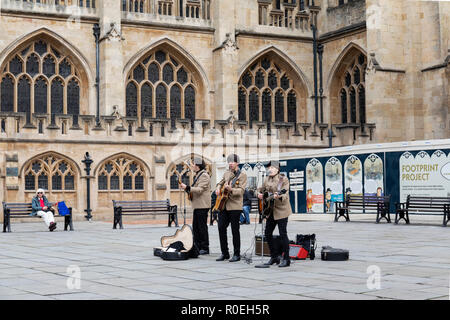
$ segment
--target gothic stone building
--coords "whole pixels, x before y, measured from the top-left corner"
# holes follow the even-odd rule
[[[408,140],[449,138],[449,32],[450,2],[399,0],[55,0],[1,0],[0,34],[0,197],[2,201],[30,201],[37,188],[45,188],[51,200],[65,200],[80,220],[85,213],[87,177],[91,185],[91,205],[95,218],[112,217],[112,199],[169,199],[179,204],[178,177],[187,182],[193,180],[184,163],[192,154],[203,155],[215,180],[214,165],[232,151],[243,157],[318,148]],[[93,161],[88,177],[83,161],[86,151]]]

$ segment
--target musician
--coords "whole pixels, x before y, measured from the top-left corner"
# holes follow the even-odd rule
[[[265,239],[267,239],[271,254],[271,258],[265,265],[279,264],[279,267],[287,267],[290,265],[289,250],[289,241],[287,231],[288,216],[293,213],[292,211],[289,199],[289,183],[288,178],[280,174],[279,161],[270,161],[267,165],[269,173],[268,174],[259,190],[258,198],[262,199],[265,192],[274,194],[274,202],[273,215],[270,215],[267,219],[265,231]],[[277,256],[276,249],[273,244],[273,231],[277,225],[282,243],[282,256]],[[279,195],[281,190],[286,190],[286,193]]]
[[[190,164],[191,169],[195,174],[194,180],[192,186],[188,186],[183,183],[180,184],[180,188],[192,196],[191,205],[193,209],[193,230],[194,242],[198,247],[200,255],[209,254],[209,239],[207,221],[208,213],[211,203],[210,192],[211,194],[211,188],[210,183],[211,179],[206,169],[206,165],[203,159],[195,157]]]
[[[240,260],[240,234],[239,230],[240,226],[239,222],[241,213],[243,209],[243,197],[247,182],[247,175],[239,169],[239,157],[235,154],[230,154],[227,158],[229,169],[224,175],[221,181],[217,184],[216,195],[219,196],[223,186],[229,193],[229,197],[225,205],[225,209],[219,213],[218,226],[221,250],[221,254],[216,261],[223,261],[230,258],[227,239],[227,229],[230,223],[233,237],[233,246],[234,252],[232,257],[228,262],[235,262]]]

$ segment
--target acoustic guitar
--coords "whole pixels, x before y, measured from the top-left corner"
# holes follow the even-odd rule
[[[261,201],[263,204],[262,215],[263,219],[266,219],[270,217],[273,213],[274,206],[275,200],[274,195],[275,197],[275,193],[264,192],[263,196],[263,200]],[[288,192],[286,189],[283,189],[277,194],[280,196]]]
[[[215,207],[214,205],[213,211],[223,211],[225,208],[226,203],[229,198],[229,195],[230,193],[225,187],[230,184],[231,180],[235,177],[232,177],[228,182],[224,183],[216,200]],[[237,186],[239,185],[239,181],[238,180],[235,182],[235,186]]]

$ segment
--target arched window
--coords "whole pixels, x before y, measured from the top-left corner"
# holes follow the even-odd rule
[[[339,98],[341,110],[341,119],[342,123],[366,123],[365,89],[365,72],[367,63],[365,55],[361,53],[353,58],[352,59],[340,80],[341,88],[339,92]]]
[[[239,81],[238,96],[238,108],[239,120],[248,120],[249,122],[260,121],[266,122],[269,128],[272,121],[281,122],[297,122],[297,95],[294,86],[295,84],[290,75],[273,60],[270,55],[265,55],[252,64],[242,75]],[[247,113],[247,105],[248,107],[248,116]]]
[[[0,110],[8,112],[24,112],[27,116],[27,122],[31,122],[31,113],[52,114],[54,119],[54,114],[67,114],[75,116],[80,115],[80,107],[82,84],[79,72],[70,57],[57,50],[52,43],[46,40],[40,39],[20,47],[20,48],[5,65],[0,76],[1,84],[0,89],[1,105]],[[13,92],[16,85],[17,93]],[[74,123],[78,120],[74,117]]]
[[[75,192],[76,185],[75,184],[76,171],[75,166],[72,162],[65,159],[58,155],[53,153],[50,153],[31,160],[24,168],[24,175],[25,191],[30,191],[35,192],[38,188],[42,188],[50,193],[55,192]]]
[[[126,92],[127,107],[129,102],[133,107],[137,116],[142,119],[154,116],[158,119],[170,118],[172,126],[175,126],[176,119],[187,119],[194,120],[196,115],[196,97],[198,89],[193,75],[186,66],[168,52],[163,50],[156,50],[147,55],[133,67],[128,76]],[[141,93],[141,99],[137,100],[137,94],[135,95],[139,90]]]
[[[145,187],[144,184],[145,170],[142,164],[135,160],[129,158],[125,156],[120,155],[104,162],[100,167],[98,174],[98,191],[122,191],[126,190],[133,191],[143,191]]]

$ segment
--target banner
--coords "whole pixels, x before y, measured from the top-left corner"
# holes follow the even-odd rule
[[[325,196],[326,208],[325,206],[327,212],[335,212],[334,203],[338,201],[343,201],[342,171],[342,165],[340,161],[336,158],[332,156],[327,162],[325,166],[325,190],[326,188]]]
[[[306,167],[306,199],[307,213],[312,212],[321,213],[324,211],[323,206],[324,202],[323,185],[323,167],[321,163],[317,159],[313,159],[309,161]]]
[[[437,150],[430,156],[426,151],[421,151],[414,157],[409,151],[402,154],[399,161],[400,183],[400,202],[405,202],[408,195],[424,196],[445,197],[450,196],[450,159],[441,150]]]
[[[384,195],[383,184],[383,162],[380,157],[374,154],[370,154],[364,162],[364,176],[365,180],[364,185],[364,195],[377,195],[379,196]]]
[[[344,184],[345,190],[345,194],[362,195],[363,191],[362,178],[362,165],[360,159],[353,155],[346,160],[344,167],[345,173],[345,180]]]

